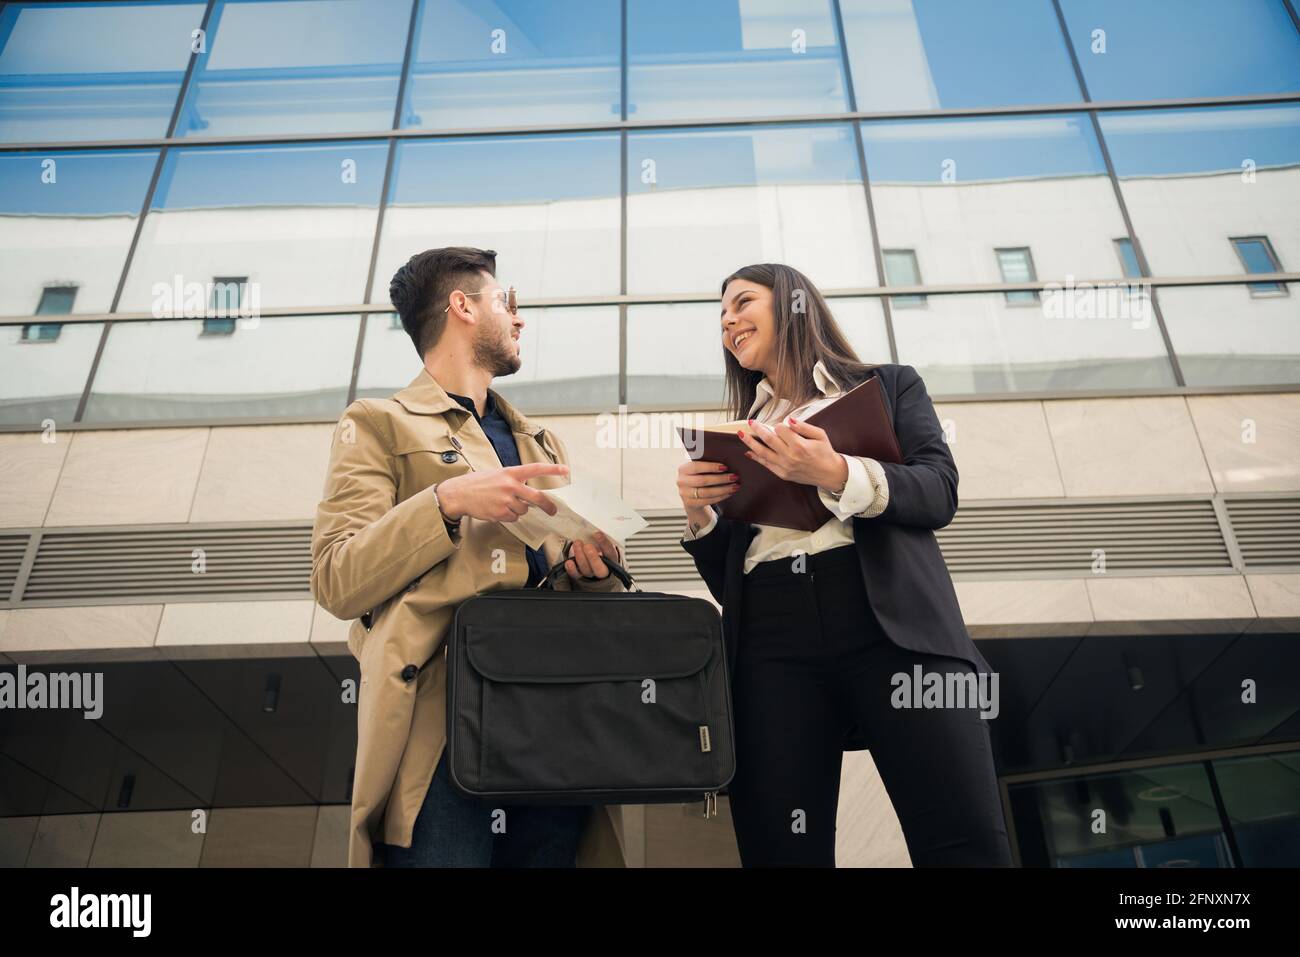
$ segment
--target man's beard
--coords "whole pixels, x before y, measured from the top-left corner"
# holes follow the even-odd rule
[[[480,331],[475,337],[473,345],[473,360],[476,365],[488,371],[494,377],[506,376],[517,372],[521,366],[521,360],[515,348],[513,338],[506,334],[490,331],[485,327],[480,327]]]

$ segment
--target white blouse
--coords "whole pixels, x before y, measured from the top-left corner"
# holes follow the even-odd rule
[[[819,488],[819,499],[833,515],[820,527],[811,532],[766,525],[756,525],[757,531],[745,555],[744,572],[749,572],[760,562],[791,556],[799,552],[811,554],[854,542],[852,523],[854,517],[872,518],[882,513],[888,504],[889,492],[885,473],[879,462],[871,458],[851,456],[840,453],[848,465],[848,480],[838,498]],[[814,383],[823,396],[792,410],[788,400],[775,398],[773,387],[765,376],[757,385],[756,397],[747,417],[767,425],[773,425],[791,415],[803,420],[828,405],[843,393],[819,361],[813,369]],[[715,512],[707,525],[695,534],[688,527],[682,539],[703,537],[715,528],[718,518]]]

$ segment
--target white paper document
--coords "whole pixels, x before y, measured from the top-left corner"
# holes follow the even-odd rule
[[[531,547],[540,548],[544,538],[551,534],[565,539],[593,542],[598,529],[617,542],[625,555],[624,543],[630,537],[645,528],[648,524],[610,485],[590,479],[580,479],[558,488],[542,490],[558,507],[557,515],[551,516],[535,504],[514,522],[504,523],[504,527]]]

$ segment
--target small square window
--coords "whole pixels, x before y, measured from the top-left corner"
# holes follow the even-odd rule
[[[43,289],[35,315],[66,315],[71,313],[76,294],[78,290],[78,286],[54,286]]]
[[[1231,237],[1231,241],[1242,265],[1247,273],[1266,273],[1283,271],[1279,260],[1267,236]],[[1284,284],[1274,282],[1248,283],[1251,296],[1284,296],[1289,294]]]
[[[39,324],[27,324],[22,327],[21,342],[52,342],[58,339],[64,324],[59,323],[41,323]]]
[[[1142,272],[1131,239],[1126,237],[1113,240],[1122,268],[1122,275],[1126,278],[1142,278]]]
[[[915,249],[887,249],[882,251],[886,280],[889,285],[922,285]],[[898,308],[920,308],[926,305],[927,299],[926,295],[903,295],[890,297],[890,306]]]
[[[212,319],[203,319],[201,336],[228,336],[233,334],[236,329],[236,318],[222,318]]]
[[[212,284],[212,294],[211,311],[220,316],[238,312],[244,300],[248,277],[215,277]]]
[[[1033,282],[1037,279],[1029,247],[1015,247],[995,249],[1003,282],[1010,283]],[[1039,300],[1038,290],[1004,292],[1005,300],[1008,304],[1023,305],[1036,304]]]
[[[389,328],[395,330],[400,330],[405,331],[399,314],[394,313],[390,315],[390,323]]]

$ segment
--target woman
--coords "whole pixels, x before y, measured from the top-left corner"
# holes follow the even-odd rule
[[[842,751],[869,748],[900,821],[913,865],[1009,865],[1011,860],[984,713],[996,713],[990,703],[939,695],[936,707],[919,707],[908,684],[936,673],[947,688],[963,682],[968,689],[991,671],[966,632],[953,587],[933,531],[948,524],[956,511],[958,474],[922,380],[911,366],[865,364],[857,359],[819,292],[805,276],[787,265],[765,264],[742,267],[721,284],[721,331],[731,418],[748,418],[756,435],[739,431],[751,457],[784,479],[814,486],[832,516],[812,533],[721,518],[712,508],[736,492],[736,478],[716,462],[689,460],[678,469],[678,489],[689,523],[682,542],[723,611],[735,722],[737,770],[728,790],[742,866],[834,866],[835,829]],[[905,462],[885,463],[836,453],[823,431],[802,421],[871,375],[879,375]]]

